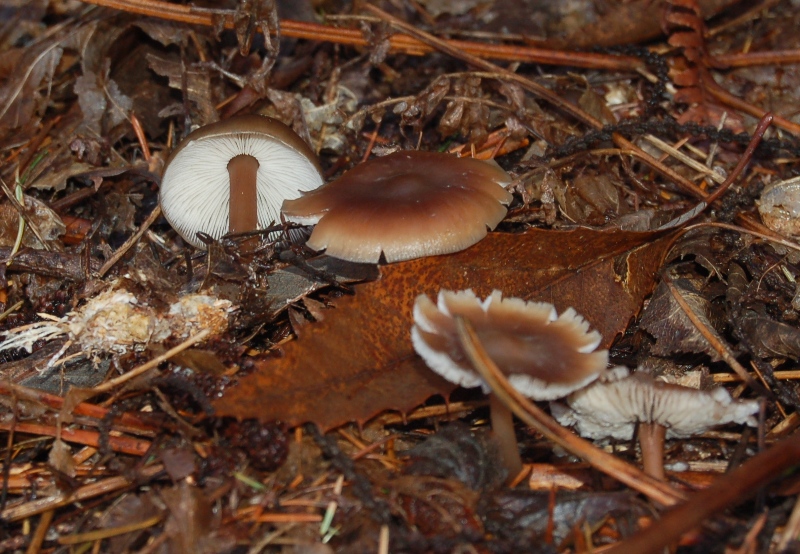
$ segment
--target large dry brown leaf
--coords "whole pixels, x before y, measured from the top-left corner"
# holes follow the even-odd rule
[[[414,352],[410,340],[412,304],[418,294],[435,295],[440,288],[458,289],[471,288],[482,298],[497,288],[506,295],[552,302],[561,311],[572,305],[602,334],[607,347],[640,309],[643,298],[652,291],[656,273],[671,241],[664,234],[579,229],[563,232],[534,229],[519,235],[494,233],[464,252],[403,262],[381,268],[381,280],[358,286],[354,296],[339,300],[336,307],[322,322],[306,327],[302,338],[285,346],[283,358],[265,362],[214,403],[218,415],[267,420],[280,419],[294,426],[312,420],[325,430],[351,421],[362,422],[385,410],[409,411],[434,394],[448,395],[454,387],[431,372]]]

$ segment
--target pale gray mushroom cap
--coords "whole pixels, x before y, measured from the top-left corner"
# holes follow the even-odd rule
[[[227,165],[233,157],[244,154],[252,156],[258,160],[257,183],[259,228],[264,228],[279,220],[281,206],[284,200],[298,198],[301,192],[318,188],[323,181],[315,154],[310,148],[291,128],[274,119],[257,115],[243,115],[207,125],[191,132],[167,160],[161,182],[160,201],[164,215],[175,230],[188,242],[202,249],[206,245],[196,237],[199,231],[217,239],[228,233],[229,225],[230,180]]]
[[[550,400],[562,397],[594,380],[606,369],[608,357],[607,350],[596,351],[603,337],[596,331],[589,331],[589,324],[571,308],[558,315],[553,305],[547,303],[529,302],[516,298],[502,298],[501,291],[495,291],[482,302],[470,289],[457,292],[440,290],[436,306],[425,294],[417,297],[413,310],[414,324],[411,331],[413,347],[432,369],[450,381],[465,387],[486,386],[472,367],[458,340],[454,317],[459,314],[470,322],[488,354],[509,380],[510,384],[526,396],[535,400]]]
[[[357,165],[341,177],[297,199],[284,202],[282,212],[287,221],[316,226],[306,245],[315,250],[325,250],[328,255],[355,262],[378,263],[382,251],[387,263],[460,251],[478,242],[504,218],[512,196],[504,187],[513,179],[495,163],[434,152],[401,151]]]
[[[734,400],[723,387],[704,391],[656,380],[651,375],[641,372],[629,373],[626,368],[618,367],[610,371],[611,379],[603,382],[599,381],[570,395],[567,399],[567,405],[556,403],[551,404],[551,413],[559,423],[565,426],[574,426],[581,436],[596,439],[605,438],[632,439],[636,422],[661,424],[667,428],[667,437],[673,438],[686,437],[702,433],[714,426],[730,423],[757,425],[753,415],[758,412],[759,406],[756,400]]]

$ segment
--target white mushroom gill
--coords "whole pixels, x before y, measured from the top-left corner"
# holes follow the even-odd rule
[[[258,202],[258,224],[261,229],[279,220],[281,203],[286,199],[298,199],[301,190],[310,190],[322,184],[322,179],[318,171],[305,155],[281,141],[255,133],[243,133],[237,135],[203,137],[184,146],[180,154],[171,161],[164,174],[162,182],[161,203],[167,218],[178,233],[194,246],[203,247],[203,243],[197,239],[197,232],[202,231],[216,239],[226,234],[229,228],[229,214],[230,192],[227,162],[239,154],[252,155],[259,163],[257,174]]]
[[[643,372],[637,372],[629,375],[625,368],[617,367],[608,374],[617,377],[605,382],[598,382],[567,397],[567,405],[553,404],[551,408],[553,415],[563,426],[575,426],[581,436],[592,438],[611,438],[631,440],[637,423],[651,423],[663,425],[667,431],[667,437],[686,437],[703,432],[714,426],[730,423],[755,425],[753,414],[758,413],[758,401],[733,399],[725,389],[720,388],[704,391],[662,382]]]

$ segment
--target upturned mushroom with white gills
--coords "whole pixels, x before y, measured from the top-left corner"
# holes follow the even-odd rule
[[[596,350],[603,338],[598,332],[589,330],[589,324],[570,307],[558,316],[553,304],[529,302],[516,298],[502,298],[501,292],[496,290],[482,302],[470,289],[457,292],[440,290],[436,306],[425,294],[417,297],[413,308],[414,324],[411,330],[412,342],[416,351],[433,371],[450,381],[465,387],[482,386],[485,392],[489,392],[492,428],[501,450],[501,456],[512,478],[522,467],[510,410],[492,394],[471,364],[458,337],[455,317],[460,316],[468,320],[488,354],[519,392],[534,400],[551,400],[563,397],[595,380],[606,370],[608,355],[607,350]]]
[[[296,199],[284,202],[282,212],[287,221],[309,225],[316,224],[307,244],[310,249],[323,250],[330,256],[354,262],[377,263],[382,253],[388,263],[460,251],[478,242],[504,218],[513,196],[504,188],[513,179],[493,161],[486,161],[433,152],[401,151],[357,165],[341,177]]]
[[[280,207],[284,200],[300,197],[300,190],[308,191],[320,186],[323,181],[319,165],[314,152],[291,128],[272,118],[253,114],[238,116],[204,126],[190,133],[167,160],[161,182],[160,201],[164,216],[178,233],[189,243],[199,248],[206,248],[196,233],[203,232],[216,240],[228,233],[240,233],[265,228],[271,223],[279,220]]]
[[[665,438],[682,438],[702,433],[712,427],[729,423],[756,425],[755,415],[759,409],[759,401],[735,399],[722,387],[704,391],[661,381],[642,371],[631,374],[625,367],[616,367],[609,371],[607,379],[572,393],[566,400],[566,404],[551,403],[552,416],[562,425],[575,427],[581,436],[594,439],[610,438],[631,440],[638,423],[643,466],[646,472],[655,477],[664,479],[663,452]]]

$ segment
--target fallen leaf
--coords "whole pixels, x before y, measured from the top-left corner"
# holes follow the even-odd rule
[[[800,331],[794,326],[774,320],[753,310],[745,310],[739,322],[742,332],[747,338],[752,347],[754,354],[762,358],[776,357],[781,358],[800,358]]]
[[[43,202],[34,197],[25,195],[24,200],[26,211],[25,217],[27,222],[34,225],[51,250],[57,250],[61,247],[57,242],[59,237],[65,233],[66,228],[60,217]],[[17,237],[20,216],[18,210],[7,202],[0,205],[0,246],[7,247],[13,246]],[[40,249],[44,248],[37,236],[31,231],[30,226],[26,224],[26,228],[21,245],[31,248]]]
[[[76,475],[75,463],[72,457],[70,447],[64,442],[58,438],[53,443],[48,458],[49,464],[57,470],[71,477]]]
[[[456,387],[434,374],[414,352],[410,340],[411,315],[414,299],[420,294],[434,295],[440,288],[457,289],[472,288],[481,298],[498,288],[504,295],[553,302],[560,312],[571,305],[603,335],[607,347],[639,311],[643,298],[651,293],[659,266],[671,242],[671,236],[653,232],[600,231],[583,228],[564,232],[534,229],[522,234],[494,233],[468,250],[450,255],[424,258],[381,267],[380,280],[355,287],[355,295],[337,300],[335,309],[323,321],[305,327],[303,337],[285,346],[283,358],[256,363],[256,371],[245,377],[215,402],[216,415],[265,420],[279,419],[293,426],[311,420],[326,430],[350,421],[363,422],[384,410],[408,411],[435,394],[447,395]]]
[[[191,105],[196,109],[192,110],[193,120],[203,125],[213,122],[219,118],[211,97],[211,79],[207,70],[195,68],[185,68],[181,62],[174,56],[159,56],[150,52],[146,56],[151,69],[157,74],[168,78],[170,87],[181,91],[186,90],[187,97]],[[165,110],[169,110],[168,106]]]
[[[719,356],[706,339],[681,308],[666,286],[662,283],[656,290],[641,318],[641,326],[657,340],[651,352],[658,356],[666,356],[676,352],[707,353],[714,361],[718,360]],[[675,285],[698,319],[712,332],[714,328],[709,318],[710,307],[709,302],[694,290],[689,282],[676,281]]]
[[[164,528],[164,532],[168,538],[167,548],[163,551],[169,554],[177,553],[194,552],[198,554],[210,554],[216,552],[228,552],[233,547],[234,539],[226,535],[218,529],[219,524],[214,517],[212,502],[202,490],[189,484],[186,480],[169,489],[163,489],[160,493],[161,499],[170,512]]]

